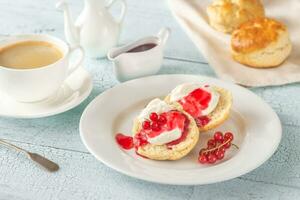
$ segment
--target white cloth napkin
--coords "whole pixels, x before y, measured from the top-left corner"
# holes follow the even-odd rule
[[[286,84],[300,81],[300,0],[267,0],[263,1],[266,12],[266,16],[277,19],[285,24],[288,28],[292,40],[293,48],[291,55],[288,58],[280,67],[265,69],[258,69],[247,67],[234,61],[231,57],[230,50],[230,35],[216,31],[209,26],[206,11],[206,7],[212,2],[208,0],[169,0],[169,6],[175,17],[205,57],[210,65],[215,71],[218,77],[222,79],[243,85],[257,87],[261,86],[278,85]]]

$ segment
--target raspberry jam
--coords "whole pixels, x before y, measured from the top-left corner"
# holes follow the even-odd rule
[[[196,89],[190,93],[182,99],[178,101],[182,106],[184,110],[194,117],[195,118],[196,118],[202,115],[201,111],[207,108],[211,99],[211,94],[208,92],[200,88],[199,88],[197,89]]]
[[[167,144],[168,148],[170,148],[174,145],[178,144],[186,139],[189,130],[188,130],[190,122],[188,118],[184,115],[183,116],[185,117],[185,121],[183,131],[181,137],[176,140],[173,141]]]
[[[121,133],[117,133],[119,134],[116,134],[115,138],[118,144],[124,149],[128,150],[132,148],[133,148],[134,144],[133,142],[133,138],[131,136],[127,136]]]
[[[200,88],[198,88],[194,90],[182,99],[178,101],[182,106],[184,110],[194,117],[198,126],[199,127],[204,126],[209,123],[210,120],[207,116],[203,116],[202,114],[202,110],[206,109],[208,107],[212,97],[210,92],[207,91]]]
[[[195,119],[196,123],[198,127],[203,127],[209,123],[210,122],[210,118],[206,116],[201,116],[196,118]]]

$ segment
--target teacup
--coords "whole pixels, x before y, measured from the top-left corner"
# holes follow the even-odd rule
[[[43,100],[55,94],[62,85],[65,80],[81,65],[84,58],[84,50],[79,46],[71,47],[61,40],[53,36],[37,34],[32,34],[30,35],[19,35],[0,41],[0,49],[4,49],[10,46],[16,46],[20,43],[31,42],[43,42],[54,46],[62,53],[61,57],[54,62],[45,66],[33,67],[28,66],[23,68],[21,66],[14,68],[15,67],[0,66],[0,91],[6,94],[17,101],[24,102],[34,102]],[[74,51],[79,51],[79,55],[76,61],[70,65],[69,62],[70,58]],[[46,58],[41,58],[43,63]],[[22,62],[22,58],[21,60],[18,62]]]

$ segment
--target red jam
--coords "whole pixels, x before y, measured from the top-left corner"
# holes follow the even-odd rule
[[[148,144],[146,133],[143,131],[141,131],[135,135],[133,139],[134,141],[134,146],[137,150],[138,148],[138,147]]]
[[[194,117],[196,121],[198,126],[205,126],[210,120],[207,116],[203,116],[202,114],[202,110],[206,109],[208,107],[209,103],[211,100],[211,94],[207,91],[200,88],[197,88],[182,99],[178,101],[182,106],[184,110]]]
[[[152,121],[151,124],[156,123],[160,124],[159,125],[159,129],[155,128],[154,130],[147,125],[148,126],[142,126],[142,128],[134,137],[126,136],[120,133],[117,134],[115,138],[117,142],[122,148],[127,150],[133,148],[134,146],[136,150],[140,147],[144,145],[148,144],[147,138],[153,138],[166,131],[169,131],[178,128],[182,131],[182,134],[180,138],[171,142],[166,144],[168,148],[172,148],[172,146],[178,144],[186,139],[186,138],[188,134],[188,129],[190,121],[189,120],[185,115],[178,111],[171,111],[160,114],[156,121]]]
[[[130,136],[123,135],[122,133],[118,133],[115,137],[116,140],[119,145],[124,149],[128,150],[132,148],[133,148],[134,144],[133,142],[133,138]]]
[[[184,115],[183,116],[185,117],[185,121],[183,131],[181,137],[176,140],[173,141],[169,143],[167,143],[168,148],[172,148],[172,146],[178,144],[186,139],[186,138],[188,134],[189,130],[188,130],[190,122],[188,118]]]
[[[209,123],[210,122],[210,118],[206,116],[201,116],[196,118],[195,119],[196,123],[198,127],[203,127]]]
[[[202,115],[201,111],[207,108],[211,99],[211,94],[208,92],[200,88],[199,88],[197,89],[196,89],[179,101],[180,104],[182,105],[183,109],[195,118],[196,118]]]

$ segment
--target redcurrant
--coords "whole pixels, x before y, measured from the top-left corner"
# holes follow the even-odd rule
[[[224,151],[222,151],[218,150],[216,153],[217,160],[218,159],[220,160],[223,159],[225,154]]]
[[[207,146],[209,149],[212,148],[216,147],[216,141],[214,139],[210,139],[209,141],[208,139]]]
[[[199,156],[203,154],[207,154],[205,153],[203,153],[207,150],[203,148],[201,150],[200,148],[199,155]]]
[[[224,146],[226,149],[230,148],[231,144],[231,142],[226,142],[228,143],[224,144]]]
[[[155,131],[160,131],[161,129],[161,128],[157,122],[152,122],[151,127],[152,130]]]
[[[159,125],[164,125],[167,121],[166,117],[164,115],[160,115],[158,118],[157,123],[158,121]]]
[[[224,139],[225,141],[229,140],[232,141],[234,137],[232,133],[230,132],[226,132],[224,135]]]
[[[158,120],[158,115],[156,114],[158,113],[152,112],[149,117],[152,122],[153,120],[153,122]]]
[[[225,153],[225,149],[226,150],[224,146],[222,146],[217,150],[224,153]]]
[[[222,132],[218,131],[219,132],[215,132],[214,137],[215,140],[219,142],[222,142],[223,140],[223,136]]]
[[[142,125],[143,129],[145,130],[149,130],[151,128],[151,124],[150,121],[144,121]]]
[[[198,161],[202,164],[206,164],[208,161],[208,159],[206,155],[201,155],[198,157]]]
[[[217,158],[215,154],[211,153],[210,153],[207,158],[208,158],[208,163],[212,164],[216,162],[217,160]]]

